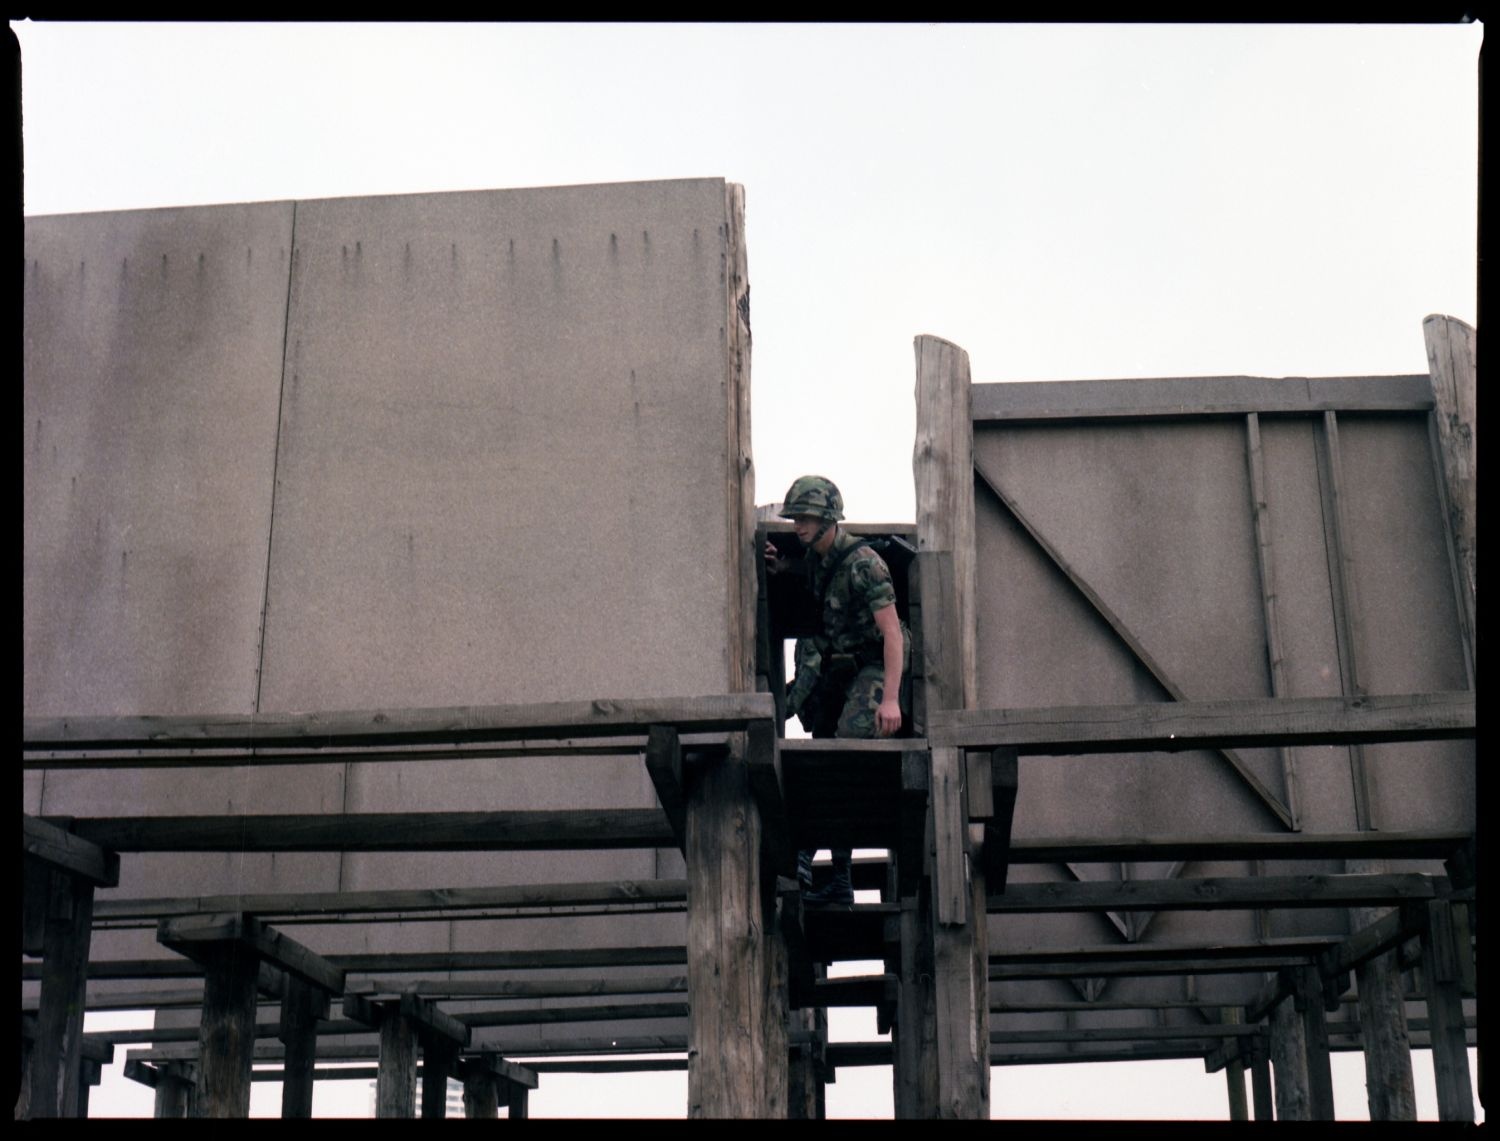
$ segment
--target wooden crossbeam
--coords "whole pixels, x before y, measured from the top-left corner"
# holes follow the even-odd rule
[[[73,829],[79,836],[118,851],[184,852],[197,851],[500,851],[637,849],[675,846],[673,833],[660,809],[544,811],[108,817],[75,819]]]
[[[1309,875],[1097,882],[1011,884],[1003,895],[990,895],[987,906],[989,913],[1026,913],[1343,907],[1393,905],[1406,901],[1431,899],[1444,892],[1446,879],[1413,873],[1385,875]]]
[[[517,970],[627,966],[679,966],[687,962],[683,945],[635,947],[545,949],[513,951],[454,951],[334,954],[325,957],[330,964],[349,973],[374,974],[442,971]],[[89,963],[90,979],[138,979],[194,977],[203,975],[203,967],[189,960],[164,958],[129,960],[94,960]],[[40,963],[21,963],[22,981],[39,978]]]
[[[751,792],[760,810],[763,844],[766,856],[773,872],[780,875],[794,875],[796,865],[796,850],[792,845],[790,820],[781,771],[780,743],[773,721],[754,722],[746,731],[745,753]]]
[[[617,735],[657,724],[672,724],[681,733],[743,729],[754,720],[774,718],[774,704],[769,694],[741,693],[670,699],[609,699],[548,703],[305,713],[262,713],[243,715],[26,718],[22,729],[26,749],[152,748],[279,744],[352,746],[522,740],[552,736],[562,738]]]
[[[623,1055],[645,1053],[681,1053],[687,1050],[686,1032],[680,1034],[561,1038],[526,1049],[524,1055],[527,1059],[564,1055]],[[379,1057],[379,1043],[371,1041],[359,1042],[320,1040],[315,1054],[320,1063],[368,1061]],[[163,1046],[130,1051],[127,1056],[148,1063],[197,1060],[198,1054],[197,1043],[174,1043]],[[256,1042],[253,1052],[254,1063],[282,1063],[285,1057],[285,1048],[279,1041]],[[472,1052],[486,1052],[486,1043],[476,1042],[471,1048]]]
[[[649,728],[644,760],[662,809],[668,819],[678,850],[685,851],[686,790],[687,786],[681,743],[676,728],[670,725],[654,725]]]
[[[116,887],[119,881],[119,855],[47,821],[23,813],[22,852],[24,858],[41,862],[54,870],[77,876],[98,887]]]
[[[1010,848],[1011,863],[1099,863],[1186,860],[1204,862],[1235,860],[1329,860],[1355,858],[1442,859],[1471,841],[1471,832],[1438,830],[1399,832],[1211,834],[1126,837],[1042,837],[1013,839]]]
[[[1223,1039],[1253,1036],[1262,1032],[1259,1027],[1233,1024],[1207,1024],[1198,1026],[1075,1027],[1055,1030],[991,1030],[990,1044],[1074,1043],[1189,1040],[1206,1042]]]
[[[991,967],[1034,963],[1089,964],[1127,963],[1139,960],[1164,962],[1174,959],[1199,960],[1257,958],[1270,954],[1295,956],[1307,963],[1340,941],[1336,937],[1309,937],[1270,939],[1244,943],[1188,943],[1144,942],[1132,944],[1104,944],[1070,947],[1051,947],[996,951],[989,953]]]
[[[686,879],[655,879],[588,883],[564,883],[506,886],[334,892],[272,893],[105,900],[95,902],[95,920],[152,918],[226,911],[244,911],[267,921],[289,917],[399,912],[460,911],[494,908],[537,909],[599,904],[678,903],[686,901]]]
[[[1171,751],[1290,745],[1321,745],[1472,738],[1475,733],[1475,697],[1472,691],[1347,697],[1162,702],[1141,704],[1024,709],[938,710],[929,713],[929,743],[971,748],[1016,747],[1021,755],[1063,755]]]
[[[1237,416],[1253,413],[1309,413],[1327,411],[1428,411],[1434,407],[1433,387],[1427,374],[1362,377],[1272,378],[1233,376],[1194,378],[1142,378],[1049,382],[977,383],[972,386],[972,418],[975,424],[1125,418],[1189,418]]]
[[[400,993],[409,992],[432,998],[540,998],[585,997],[610,995],[678,993],[686,990],[686,977],[680,975],[611,979],[600,978],[541,980],[478,979],[474,980],[424,979],[402,984],[398,990],[390,990],[372,978],[346,981],[346,993],[362,993],[371,998],[394,997]]]
[[[201,959],[203,952],[230,942],[240,945],[262,961],[294,975],[322,990],[334,994],[342,993],[344,986],[344,972],[304,946],[242,911],[178,917],[162,920],[158,928],[157,941],[191,959]]]
[[[659,1002],[653,1003],[615,1004],[580,1007],[542,1007],[464,1012],[456,1016],[465,1025],[476,1028],[487,1027],[549,1025],[576,1022],[605,1022],[688,1017],[689,1011],[687,1002]]]

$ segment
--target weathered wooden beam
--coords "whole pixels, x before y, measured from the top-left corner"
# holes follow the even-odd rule
[[[24,1096],[25,1114],[32,1118],[77,1117],[82,1112],[80,1063],[83,1047],[83,1030],[94,886],[91,879],[59,871],[49,871],[42,941],[43,961],[36,966],[42,982],[34,1038],[28,1053],[25,1075],[29,1086]]]
[[[1208,1043],[1226,1039],[1253,1037],[1261,1032],[1258,1026],[1205,1024],[1197,1026],[1077,1027],[1052,1030],[991,1030],[989,1040],[992,1044],[1071,1043],[1190,1040]]]
[[[930,812],[929,803],[931,776],[931,754],[925,750],[908,749],[903,751],[901,761],[901,784],[899,810],[899,838],[896,853],[896,888],[899,898],[906,899],[915,895],[926,869],[926,834]]]
[[[1234,835],[1213,834],[1139,837],[1074,837],[1013,839],[1010,850],[1011,863],[1035,863],[1193,860],[1201,862],[1256,859],[1327,860],[1366,857],[1401,859],[1441,859],[1469,842],[1471,833],[1436,830],[1403,832],[1301,833],[1270,833]]]
[[[634,947],[542,949],[516,951],[364,953],[325,956],[330,964],[349,973],[374,974],[440,971],[514,970],[624,966],[676,966],[687,962],[683,945]],[[90,979],[146,979],[202,976],[202,966],[187,960],[164,959],[98,960],[89,963]],[[40,964],[21,963],[22,980],[40,978]]]
[[[157,942],[197,961],[205,951],[218,958],[221,945],[232,942],[242,947],[247,956],[275,966],[328,993],[343,993],[345,972],[321,956],[244,912],[228,912],[163,919],[158,926]]]
[[[1189,418],[1209,416],[1240,416],[1251,413],[1313,413],[1331,409],[1349,411],[1425,411],[1433,408],[1433,386],[1422,374],[1367,377],[1270,378],[1229,377],[1081,380],[973,385],[973,419],[976,423],[1129,418]]]
[[[1274,1107],[1269,1050],[1264,1037],[1253,1039],[1248,1044],[1254,1121],[1274,1121]]]
[[[1461,994],[1469,949],[1459,941],[1454,916],[1455,906],[1446,900],[1433,900],[1426,904],[1426,920],[1421,935],[1421,980],[1427,999],[1439,1117],[1441,1121],[1472,1123],[1475,1118]]]
[[[981,867],[984,875],[986,893],[989,898],[1003,897],[1007,890],[1010,848],[1015,806],[1018,793],[1018,752],[1012,748],[999,748],[980,755],[982,759],[981,770],[989,775],[984,791],[989,801],[989,811],[983,822],[983,840],[980,856]]]
[[[553,736],[561,738],[616,735],[656,724],[673,724],[681,733],[741,730],[754,720],[774,718],[774,705],[769,694],[741,693],[668,699],[602,699],[553,703],[301,713],[261,713],[240,715],[26,718],[22,726],[26,749],[52,749],[226,746],[277,744],[359,746],[520,740]]]
[[[588,1036],[551,1038],[541,1043],[528,1046],[525,1053],[529,1059],[560,1055],[621,1055],[655,1053],[683,1053],[688,1049],[686,1033],[675,1034]],[[379,1042],[319,1041],[318,1056],[319,1063],[368,1061],[379,1058]],[[149,1062],[194,1060],[199,1056],[196,1043],[175,1043],[131,1052],[130,1056]],[[256,1044],[253,1055],[254,1063],[280,1064],[285,1060],[285,1047],[273,1041],[263,1041]],[[481,1051],[502,1049],[495,1044],[478,1041],[473,1048]]]
[[[760,811],[751,792],[744,740],[733,742],[728,757],[705,766],[689,791],[686,819],[686,861],[688,880],[687,960],[691,1014],[688,1117],[759,1117],[765,1114],[768,1063],[763,1038],[767,975],[764,950],[760,858],[761,840]]]
[[[684,850],[686,799],[686,780],[681,743],[676,728],[667,724],[650,726],[645,756],[645,764],[661,806],[670,824],[679,850]]]
[[[884,973],[879,975],[853,976],[817,979],[813,987],[813,1005],[820,1007],[868,1007],[897,1002],[899,989],[899,978],[893,974]]]
[[[685,1018],[689,1016],[689,1004],[684,1002],[615,1004],[581,1007],[552,1007],[467,1011],[454,1016],[462,1024],[473,1028],[484,1027],[563,1024],[568,1022],[623,1021],[638,1019]]]
[[[618,758],[641,754],[648,744],[644,731],[597,737],[526,739],[494,744],[332,745],[318,747],[263,745],[136,747],[102,745],[73,748],[25,748],[22,760],[22,770],[66,770],[207,769],[253,765],[257,767],[342,764],[380,764],[438,761],[529,759],[563,757],[595,757]],[[692,759],[720,756],[726,746],[727,732],[680,733],[685,753]]]
[[[1466,635],[1474,631],[1477,572],[1477,468],[1476,333],[1474,328],[1453,317],[1432,314],[1422,321],[1435,404],[1432,417],[1437,438],[1448,530],[1452,538],[1459,579],[1460,610]]]
[[[684,992],[687,988],[685,975],[670,976],[537,980],[477,979],[473,980],[425,979],[403,983],[394,990],[373,979],[359,979],[346,982],[346,993],[355,993],[374,1001],[409,992],[429,998],[549,998],[672,993]]]
[[[1348,697],[1163,702],[1146,704],[999,710],[935,710],[930,716],[929,743],[967,748],[1016,747],[1021,755],[1065,755],[1287,745],[1313,745],[1470,738],[1475,734],[1475,699],[1471,691]]]
[[[1313,1120],[1334,1121],[1335,1112],[1323,983],[1319,972],[1313,965],[1296,969],[1294,973],[1294,1007],[1302,1017],[1308,1081],[1310,1114]]]
[[[1302,965],[1306,962],[1306,955],[1269,953],[1253,957],[1185,959],[1167,958],[1106,962],[1036,962],[1008,964],[988,967],[988,978],[993,982],[1050,979],[1085,979],[1167,975],[1175,977],[1203,974],[1251,974]]]
[[[315,1073],[316,1046],[319,1020],[328,1016],[330,992],[314,986],[295,974],[289,974],[281,1003],[281,1013],[278,1036],[286,1047],[281,1116],[285,1119],[311,1118]]]
[[[1245,1062],[1238,1054],[1226,1064],[1225,1071],[1231,1120],[1242,1121],[1249,1120],[1250,1116],[1245,1087]],[[1238,1027],[1242,1022],[1243,1012],[1235,1008],[1224,1008],[1222,1015],[1224,1023]],[[1249,1027],[1254,1032],[1258,1037],[1259,1027]]]
[[[637,849],[675,846],[672,829],[659,809],[541,811],[184,816],[78,818],[73,826],[78,834],[117,851],[187,852],[197,851],[262,851],[285,852],[328,851],[501,851]]]
[[[1304,1024],[1292,1001],[1283,1001],[1274,1006],[1270,1012],[1269,1061],[1274,1072],[1275,1118],[1279,1121],[1303,1121],[1312,1119],[1311,1094],[1309,1084]]]
[[[232,939],[195,945],[193,953],[205,970],[205,994],[198,1038],[198,1063],[196,1079],[196,1102],[198,1115],[214,1118],[243,1118],[248,1116],[256,1026],[258,959],[242,942]]]
[[[329,892],[270,893],[98,900],[95,905],[95,921],[115,920],[236,911],[251,913],[266,922],[292,917],[434,911],[451,912],[497,908],[542,909],[600,904],[673,903],[686,901],[686,879],[653,879],[570,884],[566,883],[507,886]]]
[[[411,1119],[415,1114],[415,1095],[417,1071],[417,1044],[416,1029],[412,1021],[391,1010],[390,1015],[379,1020],[380,1045],[376,1087],[376,1118]]]
[[[117,852],[108,851],[49,822],[23,814],[22,853],[25,858],[38,861],[54,870],[82,878],[97,887],[116,887],[119,881],[119,856]]]
[[[780,741],[773,722],[764,721],[752,724],[745,732],[745,753],[751,792],[759,809],[765,853],[772,873],[782,875],[795,875],[796,851],[792,843],[790,822],[781,773]]]
[[[1447,887],[1444,878],[1413,873],[1379,875],[1329,875],[1313,874],[1282,876],[1011,884],[1003,895],[990,895],[987,906],[990,913],[1023,913],[1239,909],[1262,908],[1313,908],[1397,903],[1435,898]],[[1347,970],[1355,960],[1351,960],[1340,969]]]
[[[422,1093],[421,1116],[422,1120],[444,1120],[447,1115],[447,1080],[454,1071],[458,1059],[459,1047],[455,1042],[440,1035],[422,1034],[418,1035],[422,1050],[422,1064],[419,1071]]]
[[[1271,954],[1294,956],[1307,963],[1340,941],[1336,937],[1318,936],[1299,936],[1247,942],[1176,942],[1152,941],[1133,944],[1103,944],[1067,947],[1038,947],[990,952],[989,961],[992,966],[1032,963],[1077,963],[1098,964],[1140,961],[1252,959]]]

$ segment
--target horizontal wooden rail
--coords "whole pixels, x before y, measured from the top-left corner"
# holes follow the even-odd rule
[[[547,908],[596,904],[682,902],[686,899],[686,880],[639,880],[590,883],[533,884],[506,887],[373,890],[340,892],[275,893],[106,900],[95,902],[94,920],[139,919],[222,911],[245,911],[266,919],[343,914],[480,910],[490,908]]]
[[[634,731],[644,734],[652,724],[671,724],[681,733],[741,730],[754,721],[774,718],[774,702],[769,694],[748,693],[665,699],[619,699],[529,704],[300,713],[268,713],[198,717],[154,716],[26,718],[23,741],[27,750],[68,750],[99,748],[249,747],[258,745],[333,746],[376,746],[610,736]]]
[[[1425,374],[1364,377],[1268,378],[1238,376],[1119,379],[973,384],[971,418],[975,423],[1118,418],[1200,417],[1262,413],[1309,414],[1327,411],[1384,411],[1425,412],[1435,407],[1431,379]]]
[[[544,811],[113,817],[71,819],[70,831],[96,844],[121,852],[258,851],[265,852],[322,851],[501,851],[625,849],[674,847],[673,831],[660,809],[613,809]]]
[[[1045,837],[1013,839],[1009,852],[1009,863],[1107,863],[1127,861],[1328,860],[1356,858],[1417,859],[1444,860],[1473,841],[1472,832],[1436,830],[1401,832],[1211,834],[1126,837]]]
[[[1426,900],[1446,892],[1447,878],[1408,873],[1384,875],[1309,875],[1183,879],[1153,879],[1104,882],[1017,883],[1008,885],[1003,895],[990,895],[986,906],[989,913],[1029,913],[1342,907],[1392,905],[1411,900]]]
[[[1294,745],[1325,745],[1466,738],[1475,735],[1475,695],[1470,691],[1437,693],[1348,697],[1164,702],[1145,704],[1024,709],[938,710],[929,712],[929,745],[978,749],[1012,746],[1024,755],[1066,755]]]

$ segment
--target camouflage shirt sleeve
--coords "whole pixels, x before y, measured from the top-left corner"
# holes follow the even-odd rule
[[[896,595],[889,570],[883,559],[871,549],[863,548],[850,559],[849,575],[852,593],[856,599],[863,600],[868,612],[872,613],[896,602]]]

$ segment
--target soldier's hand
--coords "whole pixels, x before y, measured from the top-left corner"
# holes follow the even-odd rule
[[[777,549],[771,541],[767,540],[764,553],[767,572],[773,574],[777,573],[783,569],[784,562],[779,556]]]
[[[877,736],[885,737],[894,735],[900,730],[902,723],[902,714],[898,701],[891,699],[886,699],[881,702],[876,711],[876,730]]]

